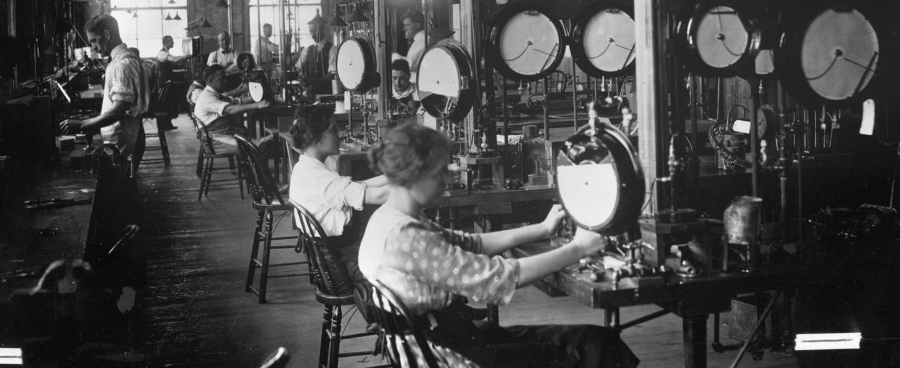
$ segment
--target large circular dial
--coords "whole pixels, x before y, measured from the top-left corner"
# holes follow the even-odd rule
[[[707,2],[698,5],[688,20],[683,23],[682,34],[686,55],[691,62],[690,67],[697,73],[716,76],[729,76],[737,74],[739,70],[745,66],[754,62],[758,51],[761,38],[760,31],[755,21],[747,18],[736,6],[726,3]]]
[[[633,69],[635,58],[635,26],[631,10],[620,7],[614,7],[604,3],[596,3],[580,13],[573,28],[571,53],[574,60],[581,70],[594,77],[618,75]]]
[[[830,7],[815,13],[808,21],[800,22],[799,26],[786,32],[782,44],[785,56],[783,61],[787,70],[788,85],[793,95],[809,103],[841,104],[854,102],[871,93],[879,65],[880,42],[875,27],[869,18],[855,8],[842,8]]]
[[[491,46],[489,50],[495,67],[499,73],[510,79],[518,81],[534,81],[545,77],[555,70],[563,59],[565,46],[565,35],[560,20],[550,13],[538,7],[525,3],[517,3],[506,8],[497,18],[492,26],[490,33]]]
[[[336,69],[337,77],[339,81],[345,89],[357,92],[366,92],[378,84],[375,77],[376,64],[374,51],[367,39],[360,37],[352,37],[343,41],[339,47],[336,56]]]
[[[248,85],[249,94],[255,103],[265,100],[272,101],[272,89],[270,86],[269,79],[264,70],[258,69],[249,72],[250,74]]]
[[[557,155],[557,165],[556,169],[560,199],[568,214],[580,226],[605,235],[618,235],[635,222],[640,212],[644,194],[644,183],[643,172],[635,149],[626,135],[610,124],[600,123],[592,134],[580,133],[567,139],[562,150]]]
[[[466,50],[455,41],[446,38],[431,46],[424,52],[419,65],[416,83],[420,100],[425,111],[434,117],[455,120],[459,120],[465,117],[471,109],[475,99],[473,69],[471,58]]]

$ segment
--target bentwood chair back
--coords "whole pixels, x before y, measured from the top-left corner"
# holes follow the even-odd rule
[[[324,305],[323,323],[321,333],[319,361],[317,367],[322,368],[336,368],[340,357],[360,356],[373,354],[377,351],[377,347],[372,351],[340,353],[341,340],[375,335],[374,331],[348,335],[342,335],[341,331],[342,315],[342,306],[356,305],[352,290],[340,290],[338,286],[338,278],[350,279],[340,260],[340,254],[328,240],[322,227],[309,211],[292,199],[288,199],[298,218],[297,225],[300,237],[296,251],[305,251],[309,265],[313,282],[317,286],[316,299]],[[391,364],[372,367],[391,367]]]
[[[200,153],[198,159],[204,163],[200,174],[201,180],[201,184],[198,196],[198,201],[201,201],[203,196],[208,194],[208,190],[212,183],[238,180],[239,192],[242,200],[244,197],[242,169],[238,165],[236,168],[234,160],[237,154],[217,154],[211,137],[206,127],[196,116],[192,114],[191,119],[194,125],[198,140],[200,141]],[[212,173],[221,171],[236,172],[237,176],[233,178],[217,180],[212,180]],[[218,168],[213,166],[216,158],[228,159],[229,164],[229,168]]]
[[[420,362],[413,350],[420,351],[426,368],[439,368],[437,360],[427,340],[421,332],[424,328],[395,295],[378,280],[370,280],[373,286],[371,299],[374,305],[371,312],[376,322],[384,331],[387,348],[392,362],[397,366],[401,366],[401,362],[406,361],[409,367],[419,367]]]
[[[279,218],[290,215],[291,206],[286,202],[278,191],[268,171],[256,145],[241,135],[234,135],[239,149],[238,163],[245,179],[253,201],[253,207],[257,212],[257,221],[251,246],[251,253],[245,287],[245,292],[252,292],[258,296],[258,303],[262,304],[266,303],[268,279],[302,276],[309,276],[309,272],[301,273],[282,273],[274,275],[269,274],[270,268],[277,267],[292,267],[308,263],[303,261],[275,263],[270,263],[271,250],[280,249],[297,249],[298,235],[277,237],[273,236],[276,225],[275,216],[279,213]],[[257,267],[260,271],[259,288],[253,286]],[[273,241],[282,241],[290,239],[291,244],[273,244]]]
[[[263,206],[276,204],[286,206],[285,210],[289,209],[288,205],[281,195],[267,166],[266,161],[262,156],[257,146],[246,138],[240,135],[235,135],[240,155],[239,159],[247,186],[255,205]]]

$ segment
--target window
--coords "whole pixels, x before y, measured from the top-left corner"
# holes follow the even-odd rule
[[[130,47],[134,47],[138,49],[142,58],[154,57],[162,47],[162,37],[168,35],[173,38],[175,47],[169,50],[172,55],[183,55],[181,47],[182,39],[186,38],[187,16],[187,0],[111,0],[111,14],[118,22],[122,40]],[[167,16],[175,19],[176,15],[180,20],[166,20]]]
[[[291,40],[291,49],[294,53],[301,47],[307,46],[313,43],[308,28],[307,23],[316,16],[316,9],[321,9],[321,0],[285,0],[285,16],[284,25],[288,32],[294,35],[295,39]],[[273,32],[270,41],[280,45],[281,42],[278,35],[283,33],[279,27],[277,0],[249,0],[249,11],[248,18],[250,31],[251,47],[255,47],[262,30],[262,25],[267,23],[272,25]]]

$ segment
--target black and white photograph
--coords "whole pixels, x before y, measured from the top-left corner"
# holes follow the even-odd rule
[[[900,368],[900,121],[900,1],[873,0],[0,0],[0,368],[208,368]]]

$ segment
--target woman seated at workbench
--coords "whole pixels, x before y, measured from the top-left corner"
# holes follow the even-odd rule
[[[359,246],[365,226],[365,221],[357,211],[362,211],[364,205],[380,205],[387,199],[387,181],[384,176],[378,176],[361,182],[354,182],[348,177],[342,177],[336,171],[333,160],[325,160],[330,156],[340,154],[340,135],[341,130],[334,117],[334,105],[314,105],[297,109],[296,121],[290,131],[294,145],[302,152],[293,168],[289,190],[289,197],[300,204],[312,214],[321,225],[326,234],[340,252],[340,260],[349,278],[353,285],[347,285],[344,280],[335,280],[339,292],[353,292],[360,311],[368,322],[365,305],[366,290],[371,287],[359,270],[358,263]],[[344,274],[334,269],[339,265],[329,265],[333,274]]]
[[[482,234],[472,234],[445,229],[422,216],[422,210],[443,194],[451,178],[447,165],[450,160],[451,143],[446,136],[422,125],[406,124],[393,130],[369,152],[371,168],[387,176],[389,192],[388,200],[371,216],[360,249],[360,268],[368,279],[381,281],[415,315],[430,323],[431,328],[423,331],[434,347],[441,367],[461,367],[473,362],[482,367],[635,367],[639,361],[614,330],[592,325],[561,325],[501,327],[490,324],[477,324],[455,313],[458,297],[463,296],[477,302],[507,304],[517,288],[527,285],[601,250],[604,245],[603,237],[579,228],[571,242],[549,252],[517,260],[505,258],[499,254],[515,246],[550,237],[566,214],[559,205],[555,205],[542,223],[514,229]],[[416,351],[421,366],[425,366],[420,352]]]

